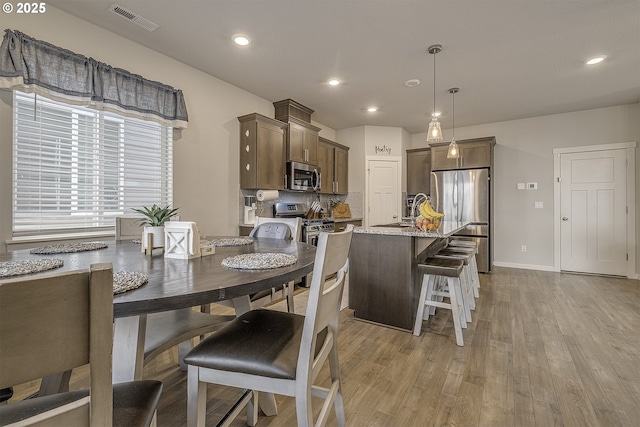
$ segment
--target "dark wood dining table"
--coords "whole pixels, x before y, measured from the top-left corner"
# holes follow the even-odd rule
[[[238,246],[216,247],[215,254],[192,259],[177,259],[165,258],[162,250],[156,250],[150,255],[142,254],[140,245],[132,242],[107,242],[108,248],[83,252],[42,255],[31,254],[28,249],[0,254],[0,262],[27,259],[57,258],[64,260],[64,266],[38,274],[48,274],[79,269],[87,269],[93,263],[111,263],[114,271],[141,272],[148,276],[148,283],[138,288],[114,296],[114,317],[113,378],[114,382],[128,381],[141,378],[147,314],[197,306],[224,300],[232,300],[238,315],[250,309],[249,295],[302,277],[313,271],[316,250],[314,246],[301,242],[270,239],[254,239],[252,244]],[[243,270],[228,268],[221,265],[224,258],[247,253],[282,253],[297,256],[297,262],[290,266],[257,270]]]

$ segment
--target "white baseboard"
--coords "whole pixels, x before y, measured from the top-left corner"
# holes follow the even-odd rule
[[[524,269],[534,270],[547,271],[552,271],[550,272],[558,271],[552,266],[541,265],[523,264],[503,262],[494,261],[493,265],[499,267],[515,268]]]
[[[535,265],[527,264],[521,264],[504,262],[494,261],[493,265],[497,267],[515,268],[533,270],[545,271],[558,272],[553,266]],[[640,280],[640,273],[635,274],[637,275],[631,277],[631,279]]]

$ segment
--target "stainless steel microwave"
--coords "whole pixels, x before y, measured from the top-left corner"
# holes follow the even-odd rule
[[[298,162],[291,161],[287,163],[287,189],[291,190],[313,192],[320,190],[321,182],[321,172],[320,167]]]

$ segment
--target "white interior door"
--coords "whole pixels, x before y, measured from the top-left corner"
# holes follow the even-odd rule
[[[626,164],[627,152],[623,149],[561,154],[560,162],[560,200],[561,270],[626,276],[627,256],[627,221],[626,216],[627,206],[626,193],[627,181]]]
[[[379,160],[368,160],[367,164],[368,176],[367,210],[366,223],[369,226],[392,223],[401,221],[400,182],[400,159],[392,158]]]

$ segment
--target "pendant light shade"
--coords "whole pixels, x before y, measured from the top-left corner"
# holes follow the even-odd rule
[[[460,157],[460,153],[458,144],[456,143],[455,136],[455,93],[459,92],[459,88],[452,88],[448,90],[452,95],[452,107],[453,105],[452,112],[452,137],[451,142],[448,149],[447,158],[456,159]]]
[[[437,45],[433,45],[428,48],[428,52],[434,56],[433,90],[433,110],[432,117],[427,133],[427,142],[434,142],[441,141],[443,138],[440,123],[437,118],[435,114],[435,101],[436,79],[436,72],[435,55],[442,50],[442,46],[438,44]]]
[[[429,124],[427,136],[427,141],[430,142],[441,141],[443,138],[440,123],[436,117],[434,116]]]

